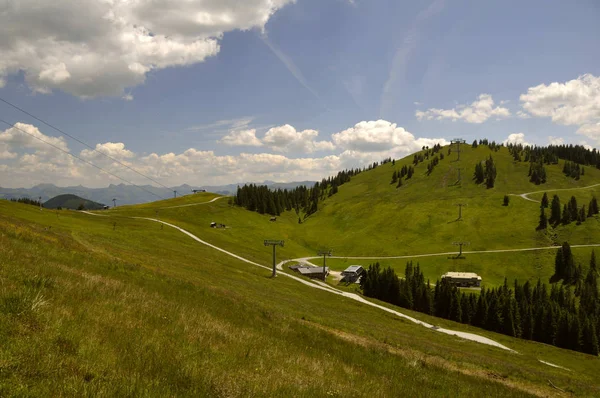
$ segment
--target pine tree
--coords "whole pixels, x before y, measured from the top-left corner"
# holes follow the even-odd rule
[[[490,155],[489,159],[486,160],[485,170],[486,186],[488,189],[494,187],[495,181],[497,174],[496,168],[495,164],[491,155]]]
[[[510,299],[506,299],[503,305],[503,327],[502,333],[512,337],[516,336],[515,322],[512,303]]]
[[[565,225],[569,224],[571,221],[571,210],[567,207],[566,203],[563,207],[561,222]]]
[[[538,230],[546,230],[547,228],[548,221],[545,213],[545,209],[542,207],[538,226],[537,229]]]
[[[396,170],[394,170],[392,177],[391,184],[395,184],[397,182],[398,178],[398,174]]]
[[[403,185],[402,180],[402,178],[398,178],[398,182],[396,187],[398,188],[402,186]]]
[[[504,195],[503,204],[503,206],[507,206],[509,205],[510,197],[508,195]]]
[[[548,198],[547,193],[544,193],[544,194],[541,201],[541,207],[544,208],[548,208],[549,203],[549,199]]]
[[[484,168],[481,162],[478,162],[475,167],[474,178],[476,183],[479,184],[483,183],[485,179],[485,173]]]
[[[559,196],[555,195],[554,194],[551,206],[551,213],[550,222],[556,225],[560,222],[561,218],[561,206]]]

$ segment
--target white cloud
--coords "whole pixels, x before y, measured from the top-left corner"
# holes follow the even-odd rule
[[[422,146],[432,146],[438,143],[446,145],[446,141],[442,139],[433,139],[421,138],[417,139],[409,132],[393,123],[383,120],[376,121],[363,121],[348,129],[332,135],[332,139],[336,146],[349,151],[360,152],[379,152],[392,150],[399,153],[408,153],[420,150]]]
[[[318,151],[330,151],[336,148],[330,141],[315,141],[319,134],[317,130],[309,130],[298,131],[292,126],[287,124],[282,126],[274,127],[268,130],[262,140],[262,142],[272,148],[273,150],[282,152],[297,151],[304,153],[312,153]]]
[[[33,0],[6,1],[0,16],[0,87],[4,84],[6,76],[23,72],[28,85],[36,92],[45,93],[58,89],[83,98],[102,96],[120,96],[128,99],[131,94],[125,94],[125,89],[143,83],[148,73],[154,70],[197,63],[217,54],[220,50],[219,41],[224,32],[256,28],[263,30],[271,15],[292,0],[189,0],[180,2],[172,0],[104,0],[79,0],[76,8],[71,0],[39,1]]]
[[[600,142],[600,122],[593,124],[585,124],[580,127],[577,131],[578,134],[584,135],[599,142]]]
[[[564,139],[560,137],[557,137],[549,136],[548,139],[549,144],[552,145],[563,145],[564,143]]]
[[[590,74],[586,74],[564,83],[554,82],[548,85],[542,84],[529,88],[527,93],[520,96],[523,108],[535,117],[550,117],[553,122],[564,125],[580,125],[587,124],[600,119],[600,77],[596,77]]]
[[[525,146],[529,146],[533,145],[529,143],[525,140],[525,134],[523,133],[513,133],[508,136],[508,138],[503,142],[505,145],[510,144],[521,145]]]
[[[258,147],[263,145],[261,141],[256,137],[256,129],[250,129],[246,130],[237,130],[232,131],[228,134],[219,140],[218,142],[226,145],[235,146],[254,146]]]
[[[61,137],[54,137],[45,135],[39,131],[39,129],[33,125],[21,123],[16,123],[15,126],[8,129],[0,133],[0,144],[4,144],[6,148],[19,149],[31,149],[41,153],[58,152],[58,150],[48,145],[48,143],[64,151],[68,151],[68,147],[66,141]]]
[[[97,144],[94,150],[85,149],[81,151],[80,156],[87,160],[101,159],[105,159],[107,158],[101,154],[104,154],[121,161],[122,160],[132,158],[136,156],[132,151],[125,149],[125,144],[121,143],[116,143],[108,142],[103,144]]]
[[[532,116],[527,113],[520,110],[516,112],[516,114],[518,118],[523,119],[527,119],[532,118],[530,117]]]
[[[94,147],[140,172],[166,185],[172,186],[185,183],[197,185],[216,185],[244,181],[262,181],[267,179],[280,181],[315,180],[334,174],[343,169],[361,167],[387,157],[400,158],[425,146],[432,146],[437,143],[448,144],[442,139],[416,138],[411,134],[389,122],[381,120],[374,122],[362,122],[337,134],[341,153],[319,157],[303,156],[291,158],[286,155],[269,153],[228,155],[222,156],[213,152],[191,148],[179,153],[170,153],[142,155],[130,150],[122,143],[107,142]],[[12,127],[0,133],[0,186],[11,187],[51,182],[61,186],[81,184],[92,188],[120,182],[120,180],[47,145]],[[296,149],[297,145],[303,145],[305,150],[318,150],[322,147],[327,149],[334,148],[333,142],[315,140],[318,134],[315,130],[296,131],[293,127],[285,125],[271,131],[271,144],[278,148]],[[138,184],[149,184],[148,180],[117,163],[91,150],[84,149],[77,155],[131,182]],[[69,152],[64,139],[45,135],[34,126],[20,123],[16,126]]]
[[[431,108],[425,111],[418,110],[415,114],[418,120],[438,120],[449,119],[453,121],[462,120],[469,123],[482,123],[492,117],[501,118],[510,117],[510,111],[506,108],[500,106],[494,107],[494,101],[491,95],[487,94],[481,94],[478,99],[469,105],[460,105],[451,109],[443,109]]]

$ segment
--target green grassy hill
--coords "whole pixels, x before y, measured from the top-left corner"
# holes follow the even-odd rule
[[[463,250],[478,251],[549,247],[568,241],[571,245],[600,243],[600,218],[594,217],[579,225],[558,226],[544,231],[536,231],[539,218],[539,202],[526,200],[518,196],[510,196],[509,206],[503,206],[503,195],[540,191],[559,195],[564,204],[574,194],[580,204],[587,204],[593,195],[600,197],[600,186],[587,189],[579,189],[600,183],[600,170],[589,167],[579,181],[562,175],[563,162],[546,166],[548,182],[539,186],[529,182],[527,162],[514,162],[506,147],[495,152],[482,145],[477,148],[463,146],[460,161],[456,161],[456,154],[447,155],[448,147],[441,149],[445,156],[430,175],[426,175],[426,161],[415,167],[415,175],[400,188],[390,182],[393,171],[412,163],[413,156],[361,173],[339,188],[339,192],[321,203],[318,211],[299,225],[295,212],[284,212],[275,223],[269,221],[270,216],[250,212],[238,207],[232,207],[226,198],[202,207],[188,206],[171,208],[177,205],[203,200],[198,197],[177,199],[168,206],[158,202],[141,206],[120,208],[114,211],[154,218],[157,209],[162,220],[174,222],[192,232],[206,236],[210,242],[232,250],[242,249],[255,260],[269,261],[269,253],[261,246],[264,238],[286,239],[286,248],[280,251],[282,259],[313,256],[322,248],[332,248],[334,255],[342,257],[369,256],[402,272],[407,260],[413,259],[421,264],[426,277],[434,281],[447,271],[472,271],[482,275],[484,285],[491,286],[502,284],[505,278],[527,280],[541,278],[548,280],[553,273],[555,249],[528,252],[467,255],[464,260],[453,260],[447,255],[420,258],[415,255],[459,251],[453,242],[465,241],[471,244]],[[491,189],[475,184],[472,177],[476,163],[484,160],[492,154],[498,171],[495,187]],[[586,268],[591,248],[574,249],[576,260]],[[208,227],[211,221],[223,223],[231,227],[225,230],[213,230]],[[462,220],[458,222],[458,203],[465,203]],[[387,260],[386,256],[409,256],[400,260]],[[462,168],[462,183],[457,185],[458,168]],[[533,200],[540,201],[542,193],[530,195]]]
[[[111,212],[111,217],[37,210],[29,206],[0,201],[1,286],[0,291],[0,395],[90,395],[113,396],[199,395],[222,396],[508,396],[553,395],[559,392],[548,386],[548,381],[577,395],[594,396],[600,392],[596,377],[600,367],[599,359],[545,345],[518,340],[408,311],[407,315],[456,330],[476,332],[518,351],[513,353],[423,328],[382,311],[330,293],[311,288],[282,276],[272,280],[268,270],[247,264],[198,243],[171,228]],[[195,206],[198,213],[211,212],[226,202]],[[235,253],[253,258],[242,245]],[[540,363],[540,359],[569,369],[569,371]]]
[[[103,209],[104,205],[72,194],[65,194],[63,195],[59,195],[50,199],[43,204],[43,207],[49,209],[55,209],[59,208],[75,210],[80,209],[82,205],[84,210],[96,210]]]
[[[581,187],[600,182],[600,171],[589,169],[579,182],[565,178],[557,166],[548,167],[549,182],[540,188],[528,182],[526,163],[514,163],[505,148],[493,153],[483,146],[461,152],[461,162],[452,162],[452,155],[441,161],[430,176],[425,175],[426,162],[416,167],[417,173],[401,189],[389,184],[393,169],[390,163],[354,177],[301,225],[294,212],[286,212],[273,223],[268,217],[236,207],[226,198],[207,193],[136,206],[124,206],[90,215],[75,212],[41,211],[31,206],[0,201],[0,396],[341,396],[600,396],[600,358],[514,338],[399,308],[400,312],[427,323],[487,337],[513,350],[509,351],[428,329],[382,310],[284,276],[270,279],[271,250],[263,245],[263,239],[285,239],[285,247],[278,250],[278,260],[314,256],[316,250],[330,246],[340,258],[327,262],[334,269],[373,260],[350,260],[351,256],[413,255],[454,251],[452,240],[470,240],[469,251],[547,246],[566,239],[572,244],[596,242],[598,223],[596,218],[545,232],[535,231],[540,204],[513,196],[508,207],[501,206],[504,194]],[[448,270],[476,270],[490,286],[502,283],[504,277],[525,279],[551,276],[554,250],[532,252],[467,254],[466,260],[452,260],[446,255],[416,258],[432,280]],[[497,187],[488,190],[469,181],[474,165],[491,154],[498,160]],[[182,227],[210,244],[267,267],[261,268],[200,243],[173,228],[135,217],[151,217]],[[582,202],[596,190],[557,191],[565,202],[574,193]],[[574,249],[576,259],[586,264],[591,248]],[[458,201],[467,203],[462,221],[455,221]],[[462,185],[454,185],[456,167],[464,167]],[[381,260],[402,270],[407,259]],[[224,224],[229,228],[209,228],[212,221]],[[395,162],[397,169],[413,158]]]

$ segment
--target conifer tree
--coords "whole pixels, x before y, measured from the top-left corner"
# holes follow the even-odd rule
[[[565,225],[569,224],[571,221],[571,210],[567,207],[566,203],[563,207],[561,222]]]
[[[491,155],[490,155],[489,159],[486,160],[485,169],[486,186],[488,189],[494,187],[495,181],[497,174],[496,168],[495,164]]]
[[[545,209],[542,207],[538,226],[537,229],[538,230],[543,230],[547,229],[547,227],[548,221],[545,213]]]
[[[549,204],[549,200],[547,194],[548,193],[544,193],[544,194],[541,201],[541,207],[544,208],[548,208]]]
[[[484,168],[481,162],[478,162],[475,167],[474,178],[476,183],[479,184],[483,183],[485,179],[485,173]]]
[[[554,194],[551,206],[551,213],[550,222],[556,225],[560,222],[561,218],[561,205],[559,197],[555,195]]]

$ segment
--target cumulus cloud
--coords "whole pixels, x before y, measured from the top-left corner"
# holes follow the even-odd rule
[[[272,148],[273,150],[283,152],[296,151],[304,153],[312,153],[318,151],[330,151],[336,148],[330,141],[315,141],[319,134],[317,130],[309,130],[298,131],[292,126],[287,124],[282,126],[274,127],[268,130],[262,140],[262,142]]]
[[[527,113],[520,110],[516,112],[516,114],[518,118],[523,119],[527,119],[532,118],[530,117],[532,116]]]
[[[509,117],[511,112],[506,108],[500,106],[494,107],[494,101],[491,95],[487,94],[480,94],[478,99],[469,105],[460,105],[451,109],[443,109],[431,108],[425,111],[418,110],[415,114],[418,120],[440,120],[449,119],[453,121],[461,120],[470,123],[482,123],[492,117],[500,118]]]
[[[124,160],[130,158],[132,158],[136,155],[131,151],[126,149],[125,144],[121,143],[116,143],[108,142],[103,144],[97,144],[94,150],[85,149],[81,151],[80,155],[87,160],[92,160],[100,158],[107,158],[101,154],[107,155],[114,159],[120,160]]]
[[[256,129],[249,129],[245,130],[235,130],[226,135],[217,142],[231,146],[254,146],[258,147],[263,145],[261,141],[256,137]]]
[[[564,139],[560,137],[548,136],[548,141],[550,145],[563,145],[564,143]]]
[[[6,1],[0,12],[0,87],[5,84],[5,76],[23,72],[27,83],[35,92],[46,93],[58,89],[83,98],[102,96],[120,96],[127,100],[132,98],[124,89],[144,83],[147,73],[153,70],[194,64],[216,55],[220,49],[219,41],[224,32],[235,30],[263,29],[272,14],[292,0],[188,0],[184,2],[169,0],[113,0],[107,1],[79,0],[76,8],[71,0],[60,0],[42,2],[35,0]]]
[[[424,146],[432,146],[439,142],[442,146],[448,143],[443,139],[432,139],[422,138],[416,139],[412,134],[396,124],[383,120],[377,121],[363,121],[356,124],[355,126],[338,133],[332,135],[332,140],[337,146],[343,149],[356,152],[377,152],[394,150],[398,152],[403,152],[407,153],[419,150]]]
[[[590,74],[586,74],[564,83],[554,82],[548,85],[542,84],[528,89],[527,93],[521,95],[520,100],[524,109],[534,116],[541,117],[550,117],[553,122],[564,125],[583,125],[600,119],[600,77],[596,77]]]
[[[509,144],[528,146],[529,146],[533,145],[529,143],[525,140],[525,134],[523,133],[511,133],[503,143],[506,145]]]
[[[598,142],[600,142],[600,122],[593,124],[585,124],[580,127],[577,131],[578,134],[584,135],[597,141]]]
[[[205,151],[191,148],[179,153],[154,153],[142,155],[126,147],[124,143],[109,142],[95,145],[95,149],[107,154],[143,174],[166,185],[172,186],[181,184],[214,185],[245,181],[277,180],[282,181],[305,180],[318,180],[344,169],[364,166],[388,157],[400,158],[425,146],[432,146],[438,143],[445,145],[446,141],[442,139],[416,138],[412,134],[390,122],[381,120],[358,123],[353,127],[334,135],[341,153],[318,157],[303,155],[294,158],[286,154],[267,153],[228,155],[219,155],[212,151]],[[50,182],[60,185],[71,185],[82,184],[92,187],[105,186],[120,180],[49,146],[34,138],[34,136],[49,142],[65,151],[70,150],[63,138],[48,136],[39,131],[35,126],[21,123],[0,133],[0,186],[19,186]],[[272,134],[266,134],[263,146],[272,146],[280,150],[292,148],[315,152],[321,148],[336,148],[332,142],[316,140],[318,133],[314,130],[296,131],[293,127],[285,125],[269,130]],[[93,150],[85,149],[75,154],[80,157],[131,182],[138,184],[149,184],[148,180]],[[25,134],[18,129],[26,131],[33,135]],[[250,136],[256,138],[254,131]]]
[[[64,151],[68,151],[68,147],[66,141],[61,137],[56,137],[48,136],[40,132],[38,128],[32,125],[23,123],[16,123],[15,126],[8,129],[0,133],[0,144],[4,145],[6,150],[9,148],[14,148],[31,149],[44,154],[49,153],[60,152],[56,149],[51,146],[51,145]]]

